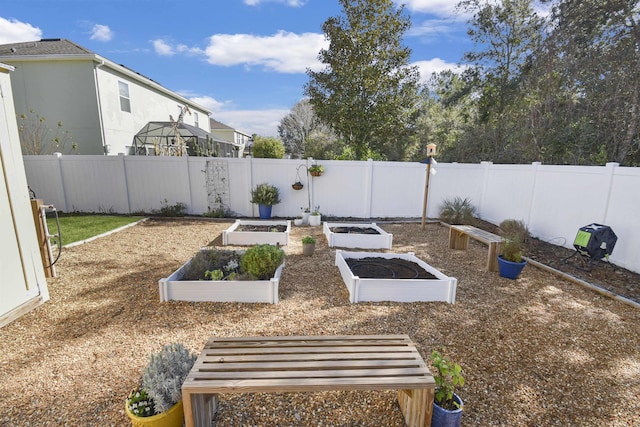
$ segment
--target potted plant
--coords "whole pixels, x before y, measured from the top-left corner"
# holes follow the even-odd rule
[[[314,237],[307,235],[302,238],[303,250],[303,255],[305,256],[309,256],[313,255],[315,248],[316,240]]]
[[[432,427],[449,427],[460,426],[463,406],[463,401],[456,392],[458,387],[462,387],[465,382],[460,365],[452,362],[435,349],[430,356],[431,365],[434,368],[432,373],[436,384],[432,417],[431,424]]]
[[[502,222],[500,226],[501,233],[505,240],[502,244],[501,253],[498,257],[500,276],[514,280],[517,279],[527,262],[523,258],[524,245],[529,236],[528,230],[524,222],[520,220],[509,219]]]
[[[307,224],[309,220],[310,212],[310,208],[308,207],[301,207],[303,224]]]
[[[152,354],[148,363],[143,371],[142,380],[142,385],[130,393],[124,408],[134,427],[151,426],[179,427],[183,425],[184,419],[181,388],[198,355],[189,351],[180,343],[167,344],[156,354]]]
[[[278,188],[272,185],[265,183],[263,183],[258,185],[255,189],[251,190],[251,203],[259,204],[260,219],[267,219],[271,218],[271,211],[273,205],[280,203],[280,197]]]
[[[317,226],[321,224],[321,219],[320,206],[315,206],[309,217],[309,225],[313,226]]]
[[[294,219],[294,224],[295,226],[299,226],[303,225],[303,218],[301,214]]]
[[[312,164],[308,169],[309,174],[313,176],[321,176],[324,171],[324,167],[322,165],[316,164]]]

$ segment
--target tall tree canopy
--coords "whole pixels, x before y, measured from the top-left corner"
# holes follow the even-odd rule
[[[321,28],[330,42],[329,48],[320,51],[319,58],[325,66],[321,71],[306,71],[310,79],[305,86],[305,92],[320,120],[330,125],[351,151],[355,159],[363,159],[373,152],[397,159],[403,158],[405,149],[401,146],[405,141],[407,129],[411,129],[416,118],[419,88],[419,73],[416,67],[409,66],[410,49],[402,45],[403,34],[410,28],[410,19],[404,12],[404,7],[396,8],[392,0],[340,0],[343,10],[343,15],[327,19]],[[394,149],[390,149],[389,143],[394,143]]]

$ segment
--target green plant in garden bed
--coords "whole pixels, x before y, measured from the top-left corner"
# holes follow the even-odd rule
[[[75,214],[70,216],[62,215],[59,218],[60,228],[63,245],[87,239],[118,228],[140,220],[140,217],[101,215],[79,215]],[[47,224],[50,234],[57,234],[57,226],[55,218],[47,218]]]
[[[462,374],[462,369],[460,365],[452,362],[435,349],[430,356],[431,364],[433,368],[432,373],[436,384],[434,400],[441,407],[450,410],[458,409],[460,406],[455,400],[453,395],[458,392],[457,388],[464,386],[465,380]]]
[[[204,280],[264,280],[273,277],[277,268],[283,263],[285,254],[283,250],[273,245],[265,244],[253,246],[245,251],[219,250],[205,250],[198,252],[185,267],[181,281]]]

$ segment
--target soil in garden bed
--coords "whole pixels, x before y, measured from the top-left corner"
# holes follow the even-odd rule
[[[242,232],[284,232],[288,229],[286,225],[248,225],[244,224],[246,225],[241,225],[236,228],[235,231]]]
[[[437,277],[427,271],[415,262],[399,258],[366,257],[358,259],[354,258],[348,258],[345,260],[354,275],[363,278],[390,279],[437,279]]]
[[[350,234],[363,234],[380,235],[379,231],[373,228],[369,227],[345,226],[339,226],[337,227],[331,227],[330,229],[333,233]]]

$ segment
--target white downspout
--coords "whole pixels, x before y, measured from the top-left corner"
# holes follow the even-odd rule
[[[99,86],[98,79],[98,68],[104,66],[104,60],[100,60],[102,61],[94,67],[94,79],[95,89],[97,100],[98,111],[98,115],[100,126],[101,137],[101,141],[103,148],[103,154],[108,155],[108,148],[106,144],[105,137],[105,131],[102,112],[101,99]]]

